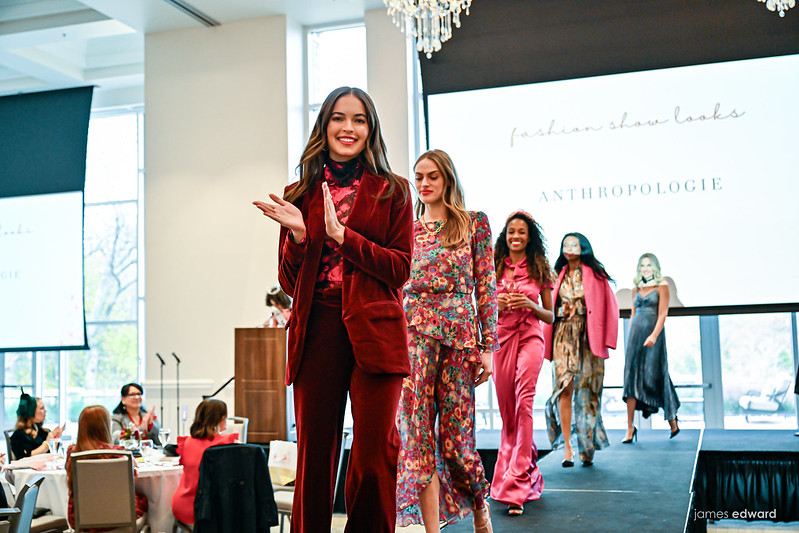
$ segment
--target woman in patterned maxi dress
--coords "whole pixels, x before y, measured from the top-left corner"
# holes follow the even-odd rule
[[[555,271],[559,273],[554,292],[556,298],[554,326],[545,326],[546,357],[552,361],[554,390],[545,407],[549,439],[556,447],[562,442],[564,446],[563,467],[574,466],[571,436],[573,429],[576,436],[582,466],[592,466],[595,450],[609,446],[601,414],[601,399],[604,375],[604,361],[609,355],[608,349],[616,347],[619,314],[616,298],[609,285],[610,278],[603,266],[594,256],[592,247],[586,237],[578,233],[568,233],[561,242],[561,253],[555,264]]]
[[[486,215],[481,212],[467,212],[463,206],[463,194],[451,160],[445,152],[434,150],[421,155],[415,166],[415,182],[420,198],[416,207],[418,219],[414,224],[414,250],[410,279],[404,287],[411,372],[404,382],[397,419],[402,444],[399,458],[397,492],[398,526],[424,523],[426,532],[439,530],[440,522],[453,523],[473,511],[475,532],[491,532],[487,500],[489,488],[482,463],[475,446],[475,387],[488,379],[491,372],[492,353],[498,349],[496,330],[497,313],[496,284],[490,229]],[[476,312],[472,302],[474,296],[477,306]]]

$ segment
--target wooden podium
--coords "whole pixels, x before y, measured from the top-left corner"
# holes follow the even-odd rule
[[[263,327],[259,328],[235,328],[235,410],[237,415],[249,417],[248,442],[257,443],[267,443],[273,440],[286,440],[287,429],[285,373],[286,363],[286,329]]]

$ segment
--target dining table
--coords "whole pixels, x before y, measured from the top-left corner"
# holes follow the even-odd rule
[[[146,462],[139,458],[135,459],[136,475],[134,483],[136,492],[145,495],[148,501],[147,521],[152,533],[172,533],[174,521],[171,507],[172,498],[179,484],[183,468],[178,462],[178,457],[160,457]],[[18,492],[24,484],[37,475],[43,475],[45,479],[40,487],[36,507],[49,508],[54,516],[67,517],[68,499],[67,477],[63,458],[45,457],[50,454],[45,454],[36,461],[17,461],[9,463],[4,470],[6,480]]]

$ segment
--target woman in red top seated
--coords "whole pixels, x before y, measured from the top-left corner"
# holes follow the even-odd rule
[[[174,495],[172,503],[172,510],[175,517],[182,522],[188,524],[194,524],[194,502],[199,480],[199,470],[203,454],[207,448],[217,445],[234,443],[237,439],[238,433],[220,435],[226,428],[227,406],[222,400],[208,399],[201,402],[196,409],[195,417],[190,429],[190,436],[178,437],[177,451],[180,456],[180,463],[183,467],[183,473],[178,487]]]
[[[71,454],[83,451],[107,449],[123,450],[123,447],[112,445],[111,429],[111,417],[109,412],[105,407],[98,405],[85,407],[79,415],[77,441],[67,451],[66,465],[68,492],[68,519],[70,526],[74,528],[74,506],[71,464]],[[136,515],[138,519],[148,511],[148,500],[144,495],[136,494]],[[97,528],[85,531],[108,531],[115,528]]]

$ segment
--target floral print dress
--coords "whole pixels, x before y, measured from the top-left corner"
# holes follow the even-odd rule
[[[563,441],[563,437],[558,402],[561,395],[570,382],[574,382],[572,405],[572,436],[576,437],[580,460],[584,462],[592,462],[595,451],[610,446],[601,416],[601,399],[604,375],[604,359],[594,356],[590,351],[587,334],[587,312],[582,277],[582,270],[577,268],[573,278],[567,274],[562,280],[557,299],[555,325],[553,339],[552,360],[554,391],[546,404],[545,411],[549,439],[556,449]],[[567,302],[577,311],[571,316],[564,316],[562,302]]]
[[[440,243],[442,221],[431,223],[426,227],[418,220],[414,223],[414,252],[410,278],[404,288],[406,315],[409,327],[409,350],[411,373],[404,381],[397,421],[402,443],[398,468],[397,501],[399,527],[422,523],[419,495],[428,486],[436,470],[441,483],[440,502],[440,521],[452,524],[484,504],[489,492],[483,465],[475,446],[475,417],[474,380],[483,352],[499,350],[496,329],[497,317],[496,286],[491,234],[486,214],[471,211],[472,228],[470,241],[456,248],[444,248]]]

